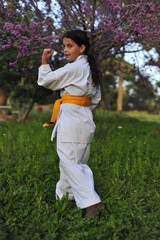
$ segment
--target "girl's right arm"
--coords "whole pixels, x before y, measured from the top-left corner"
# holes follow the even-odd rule
[[[69,85],[73,82],[73,76],[72,72],[68,66],[66,65],[54,71],[51,69],[49,64],[47,64],[47,59],[49,59],[45,56],[42,56],[42,64],[39,68],[38,75],[38,82],[37,80],[38,85],[54,91],[55,90],[59,90]],[[49,54],[51,54],[50,52]]]
[[[64,79],[66,74],[66,70],[64,67],[54,71],[51,70],[50,66],[47,62],[48,59],[52,56],[53,52],[53,50],[51,49],[44,49],[42,56],[42,64],[39,68],[38,75],[38,80],[37,82],[39,86],[42,86],[48,89],[53,90],[58,90],[62,88],[63,82],[62,84],[63,77]]]

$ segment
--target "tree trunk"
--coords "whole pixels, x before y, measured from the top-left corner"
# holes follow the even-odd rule
[[[32,109],[34,104],[34,100],[32,100],[28,108],[23,115],[21,121],[24,122],[25,122],[25,121],[27,118],[29,114]]]
[[[121,59],[120,64],[120,76],[118,90],[117,105],[117,112],[121,113],[123,109],[123,87],[124,71],[124,65],[125,67],[124,58],[124,52],[123,50]]]
[[[0,90],[0,105],[6,105],[8,97],[8,94],[6,93],[7,92],[1,89]]]

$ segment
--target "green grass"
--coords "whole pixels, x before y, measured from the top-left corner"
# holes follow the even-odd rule
[[[145,111],[127,111],[129,112],[124,112],[123,114],[124,116],[128,116],[134,118],[144,121],[146,121],[159,122],[160,124],[160,114],[152,114]]]
[[[83,212],[76,207],[74,201],[69,201],[67,197],[60,201],[55,199],[55,185],[59,178],[58,157],[56,151],[56,142],[52,143],[50,140],[51,129],[42,129],[42,123],[51,115],[42,113],[38,115],[33,112],[29,119],[32,120],[36,117],[36,121],[29,121],[24,124],[9,122],[0,123],[0,240],[37,240],[41,239],[50,240],[58,239],[63,240],[67,239],[72,240],[117,239],[123,239],[134,240],[132,239],[156,240],[160,239],[160,168],[160,125],[153,122],[143,122],[125,115],[119,115],[98,110],[95,119],[97,127],[95,135],[92,143],[89,164],[93,171],[95,182],[95,187],[106,206],[101,213],[100,219],[97,217],[91,220],[85,220],[82,216]]]

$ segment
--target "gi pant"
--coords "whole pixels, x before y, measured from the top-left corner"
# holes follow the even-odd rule
[[[94,189],[94,183],[93,174],[91,170],[87,164],[89,156],[90,150],[90,144],[82,143],[74,143],[62,142],[60,136],[59,131],[57,131],[57,151],[60,161],[59,165],[60,171],[60,179],[56,186],[56,194],[60,199],[67,193],[69,193],[69,199],[75,199],[77,207],[82,209],[101,202],[100,198]]]

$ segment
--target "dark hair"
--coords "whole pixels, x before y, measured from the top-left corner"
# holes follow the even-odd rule
[[[102,77],[101,73],[98,67],[95,59],[93,55],[89,53],[90,49],[90,41],[86,33],[87,32],[85,32],[81,30],[72,30],[67,32],[63,35],[62,39],[67,38],[69,38],[73,40],[79,47],[84,44],[86,48],[84,54],[86,54],[88,56],[88,60],[90,67],[92,76],[93,84],[97,86],[98,86]]]

